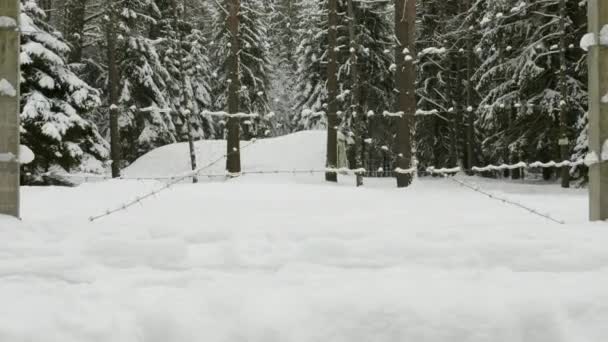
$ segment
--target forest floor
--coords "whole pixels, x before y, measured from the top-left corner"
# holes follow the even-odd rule
[[[354,188],[354,179],[342,176],[339,184],[327,185],[320,174],[293,176],[247,176],[229,181],[209,180],[197,185],[180,184],[132,208],[91,223],[88,218],[164,185],[154,181],[113,181],[83,184],[74,188],[23,188],[23,221],[0,217],[0,342],[190,342],[194,341],[227,342],[355,342],[438,341],[546,342],[603,341],[608,335],[608,225],[586,223],[586,196],[584,190],[563,190],[553,184],[502,182],[459,176],[464,181],[476,183],[497,196],[508,198],[567,222],[563,226],[463,187],[447,179],[422,178],[407,190],[394,189],[392,180],[368,179],[364,188]]]

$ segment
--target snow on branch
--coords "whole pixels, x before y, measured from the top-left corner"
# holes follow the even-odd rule
[[[233,114],[223,111],[203,111],[202,115],[209,116],[221,117],[232,118],[256,118],[260,117],[260,114],[254,113],[233,113]]]

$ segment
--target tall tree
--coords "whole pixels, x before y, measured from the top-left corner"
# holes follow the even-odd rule
[[[230,55],[227,66],[229,71],[228,84],[228,112],[230,116],[227,123],[228,136],[227,149],[227,172],[235,174],[241,172],[240,135],[240,127],[239,118],[235,115],[239,113],[240,105],[240,93],[241,88],[240,75],[240,51],[241,47],[240,43],[240,0],[228,0],[228,14],[227,21],[228,31],[231,39],[229,44],[230,50]]]
[[[416,56],[415,47],[416,0],[396,0],[395,9],[396,57],[396,88],[399,94],[396,109],[401,115],[398,125],[398,156],[397,163],[399,168],[403,170],[409,169],[412,165],[413,160],[412,137],[412,133],[416,108],[415,79],[416,79],[415,58],[412,56]],[[397,173],[397,183],[398,187],[406,187],[411,184],[413,178],[411,174],[401,173]]]
[[[338,166],[338,149],[337,132],[339,123],[338,116],[338,53],[339,49],[338,44],[338,0],[328,0],[328,50],[327,54],[328,58],[327,75],[327,119],[328,123],[327,128],[327,157],[326,166],[331,169],[336,169]],[[337,182],[337,172],[326,172],[326,180],[330,182]]]
[[[84,45],[87,3],[87,0],[65,0],[64,5],[64,35],[71,46],[71,50],[68,59],[70,63],[78,63],[82,62]]]
[[[106,51],[108,70],[107,87],[109,110],[111,154],[112,163],[111,167],[112,177],[116,178],[120,177],[121,173],[122,151],[120,139],[119,116],[119,108],[118,110],[120,79],[118,69],[117,52],[116,48],[117,42],[116,14],[117,7],[115,0],[111,0],[107,7],[106,25],[105,29],[106,33]]]
[[[103,162],[108,158],[108,145],[98,132],[96,127],[87,117],[99,105],[101,101],[97,90],[88,85],[71,71],[67,63],[67,56],[70,51],[68,44],[54,33],[55,29],[47,23],[45,13],[33,0],[22,0],[22,14],[21,67],[23,80],[21,84],[22,102],[21,122],[23,144],[27,145],[36,155],[34,162],[24,167],[27,174],[32,174],[32,182],[42,181],[41,174],[57,167],[70,171],[103,172],[104,167]]]

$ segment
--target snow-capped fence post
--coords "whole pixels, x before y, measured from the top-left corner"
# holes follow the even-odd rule
[[[19,87],[20,69],[19,61],[20,43],[19,22],[20,0],[0,0],[0,213],[20,217],[20,195],[19,190],[20,174],[19,155],[20,141],[19,107],[20,101]]]
[[[588,3],[589,29],[595,38],[595,44],[589,47],[589,138],[590,155],[596,155],[599,162],[590,166],[589,178],[590,208],[590,220],[595,221],[608,219],[608,164],[601,162],[608,153],[608,110],[608,103],[606,99],[608,92],[608,46],[601,44],[607,38],[601,37],[601,33],[607,33],[608,21],[608,0],[590,0]]]

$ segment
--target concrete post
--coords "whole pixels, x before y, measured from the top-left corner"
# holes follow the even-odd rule
[[[20,96],[19,92],[20,70],[19,60],[20,42],[19,24],[20,0],[0,0],[0,213],[19,217],[20,213],[19,183],[20,179],[19,172],[20,168],[18,160],[20,143],[19,139],[20,127],[19,120]]]
[[[602,100],[608,93],[608,46],[602,46],[599,42],[600,32],[604,26],[608,24],[608,0],[588,0],[589,32],[594,33],[598,44],[590,48],[589,53],[589,133],[590,139],[589,143],[590,153],[595,153],[600,160],[608,153],[608,103]],[[590,166],[589,182],[590,206],[590,219],[593,221],[608,220],[608,164],[604,162]]]

